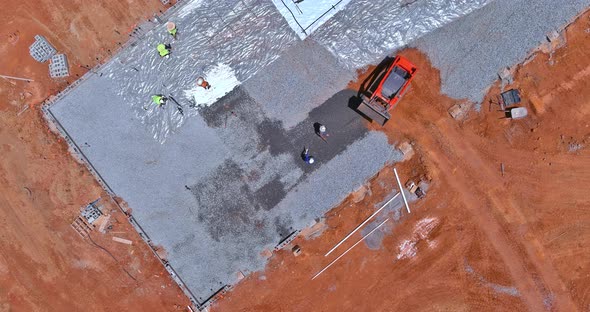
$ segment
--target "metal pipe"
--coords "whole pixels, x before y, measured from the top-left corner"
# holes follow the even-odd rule
[[[411,213],[410,210],[409,206],[407,202],[407,200],[404,193],[402,185],[399,179],[398,173],[397,172],[395,167],[394,170],[394,171],[398,185],[399,185],[400,191],[402,195],[406,208],[408,213]]]
[[[337,244],[328,252],[324,255],[327,256],[331,253],[345,241],[357,231],[365,224],[376,215],[400,194],[398,192],[396,195],[389,200],[380,208],[376,211],[363,222],[359,225],[343,239]]]
[[[313,280],[326,270],[342,257],[356,246],[374,232],[389,220],[389,218],[388,218],[380,224],[353,245],[342,254],[334,260],[327,266],[315,275],[311,280]]]

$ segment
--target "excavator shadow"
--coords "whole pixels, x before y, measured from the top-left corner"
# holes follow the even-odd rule
[[[354,111],[368,121],[372,121],[373,120],[366,115],[357,109],[362,102],[362,95],[369,96],[374,91],[377,85],[374,81],[379,81],[380,77],[384,74],[386,69],[391,65],[394,60],[394,57],[387,56],[380,62],[362,82],[356,96],[351,97],[349,100],[348,107]]]

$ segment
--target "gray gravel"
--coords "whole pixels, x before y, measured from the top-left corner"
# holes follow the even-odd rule
[[[488,5],[444,27],[430,33],[411,44],[428,54],[434,66],[441,70],[442,91],[453,98],[466,98],[475,102],[480,102],[486,90],[498,77],[497,73],[503,68],[511,66],[524,60],[528,54],[542,42],[546,40],[546,36],[550,31],[559,29],[590,5],[590,0],[495,0]]]
[[[323,103],[333,95],[347,86],[348,82],[356,77],[354,71],[345,69],[338,61],[336,57],[313,40],[305,40],[300,42],[281,55],[279,59],[259,72],[260,73],[243,84],[248,92],[262,107],[269,118],[281,121],[283,126],[288,130],[307,118],[307,112]]]

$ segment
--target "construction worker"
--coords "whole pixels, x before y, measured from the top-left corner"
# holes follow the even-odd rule
[[[305,162],[309,164],[313,164],[315,161],[313,157],[309,154],[309,150],[308,148],[304,148],[304,150],[301,156]]]
[[[157,49],[161,57],[169,57],[171,48],[171,45],[169,44],[159,44],[157,47]]]
[[[198,77],[196,82],[197,86],[203,87],[205,89],[210,89],[211,87],[211,85],[202,77]]]
[[[177,30],[175,23],[171,22],[167,22],[166,25],[167,30],[169,34],[173,36],[174,40],[175,38],[176,40]]]
[[[159,94],[155,95],[152,95],[152,101],[159,107],[161,107],[167,103],[168,98],[163,95]]]

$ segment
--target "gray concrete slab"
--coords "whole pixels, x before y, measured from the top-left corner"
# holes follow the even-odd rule
[[[258,104],[240,86],[214,105],[203,109],[163,144],[154,140],[145,125],[134,114],[132,107],[119,104],[124,100],[115,95],[100,105],[86,99],[112,92],[114,80],[93,76],[73,90],[50,109],[115,192],[127,201],[135,217],[155,244],[163,246],[168,252],[168,260],[199,300],[204,300],[221,286],[235,282],[237,270],[245,273],[262,269],[266,261],[260,255],[265,248],[271,248],[295,229],[302,228],[337,204],[374,174],[386,163],[401,160],[401,153],[390,146],[384,134],[367,131],[358,115],[347,106],[354,92],[342,91],[310,112],[309,117],[288,131],[278,123],[268,118]],[[313,124],[316,120],[325,123],[331,132],[327,144],[314,134]],[[318,162],[311,167],[302,161],[299,154],[304,144],[310,147]],[[162,109],[174,110],[173,105]]]

